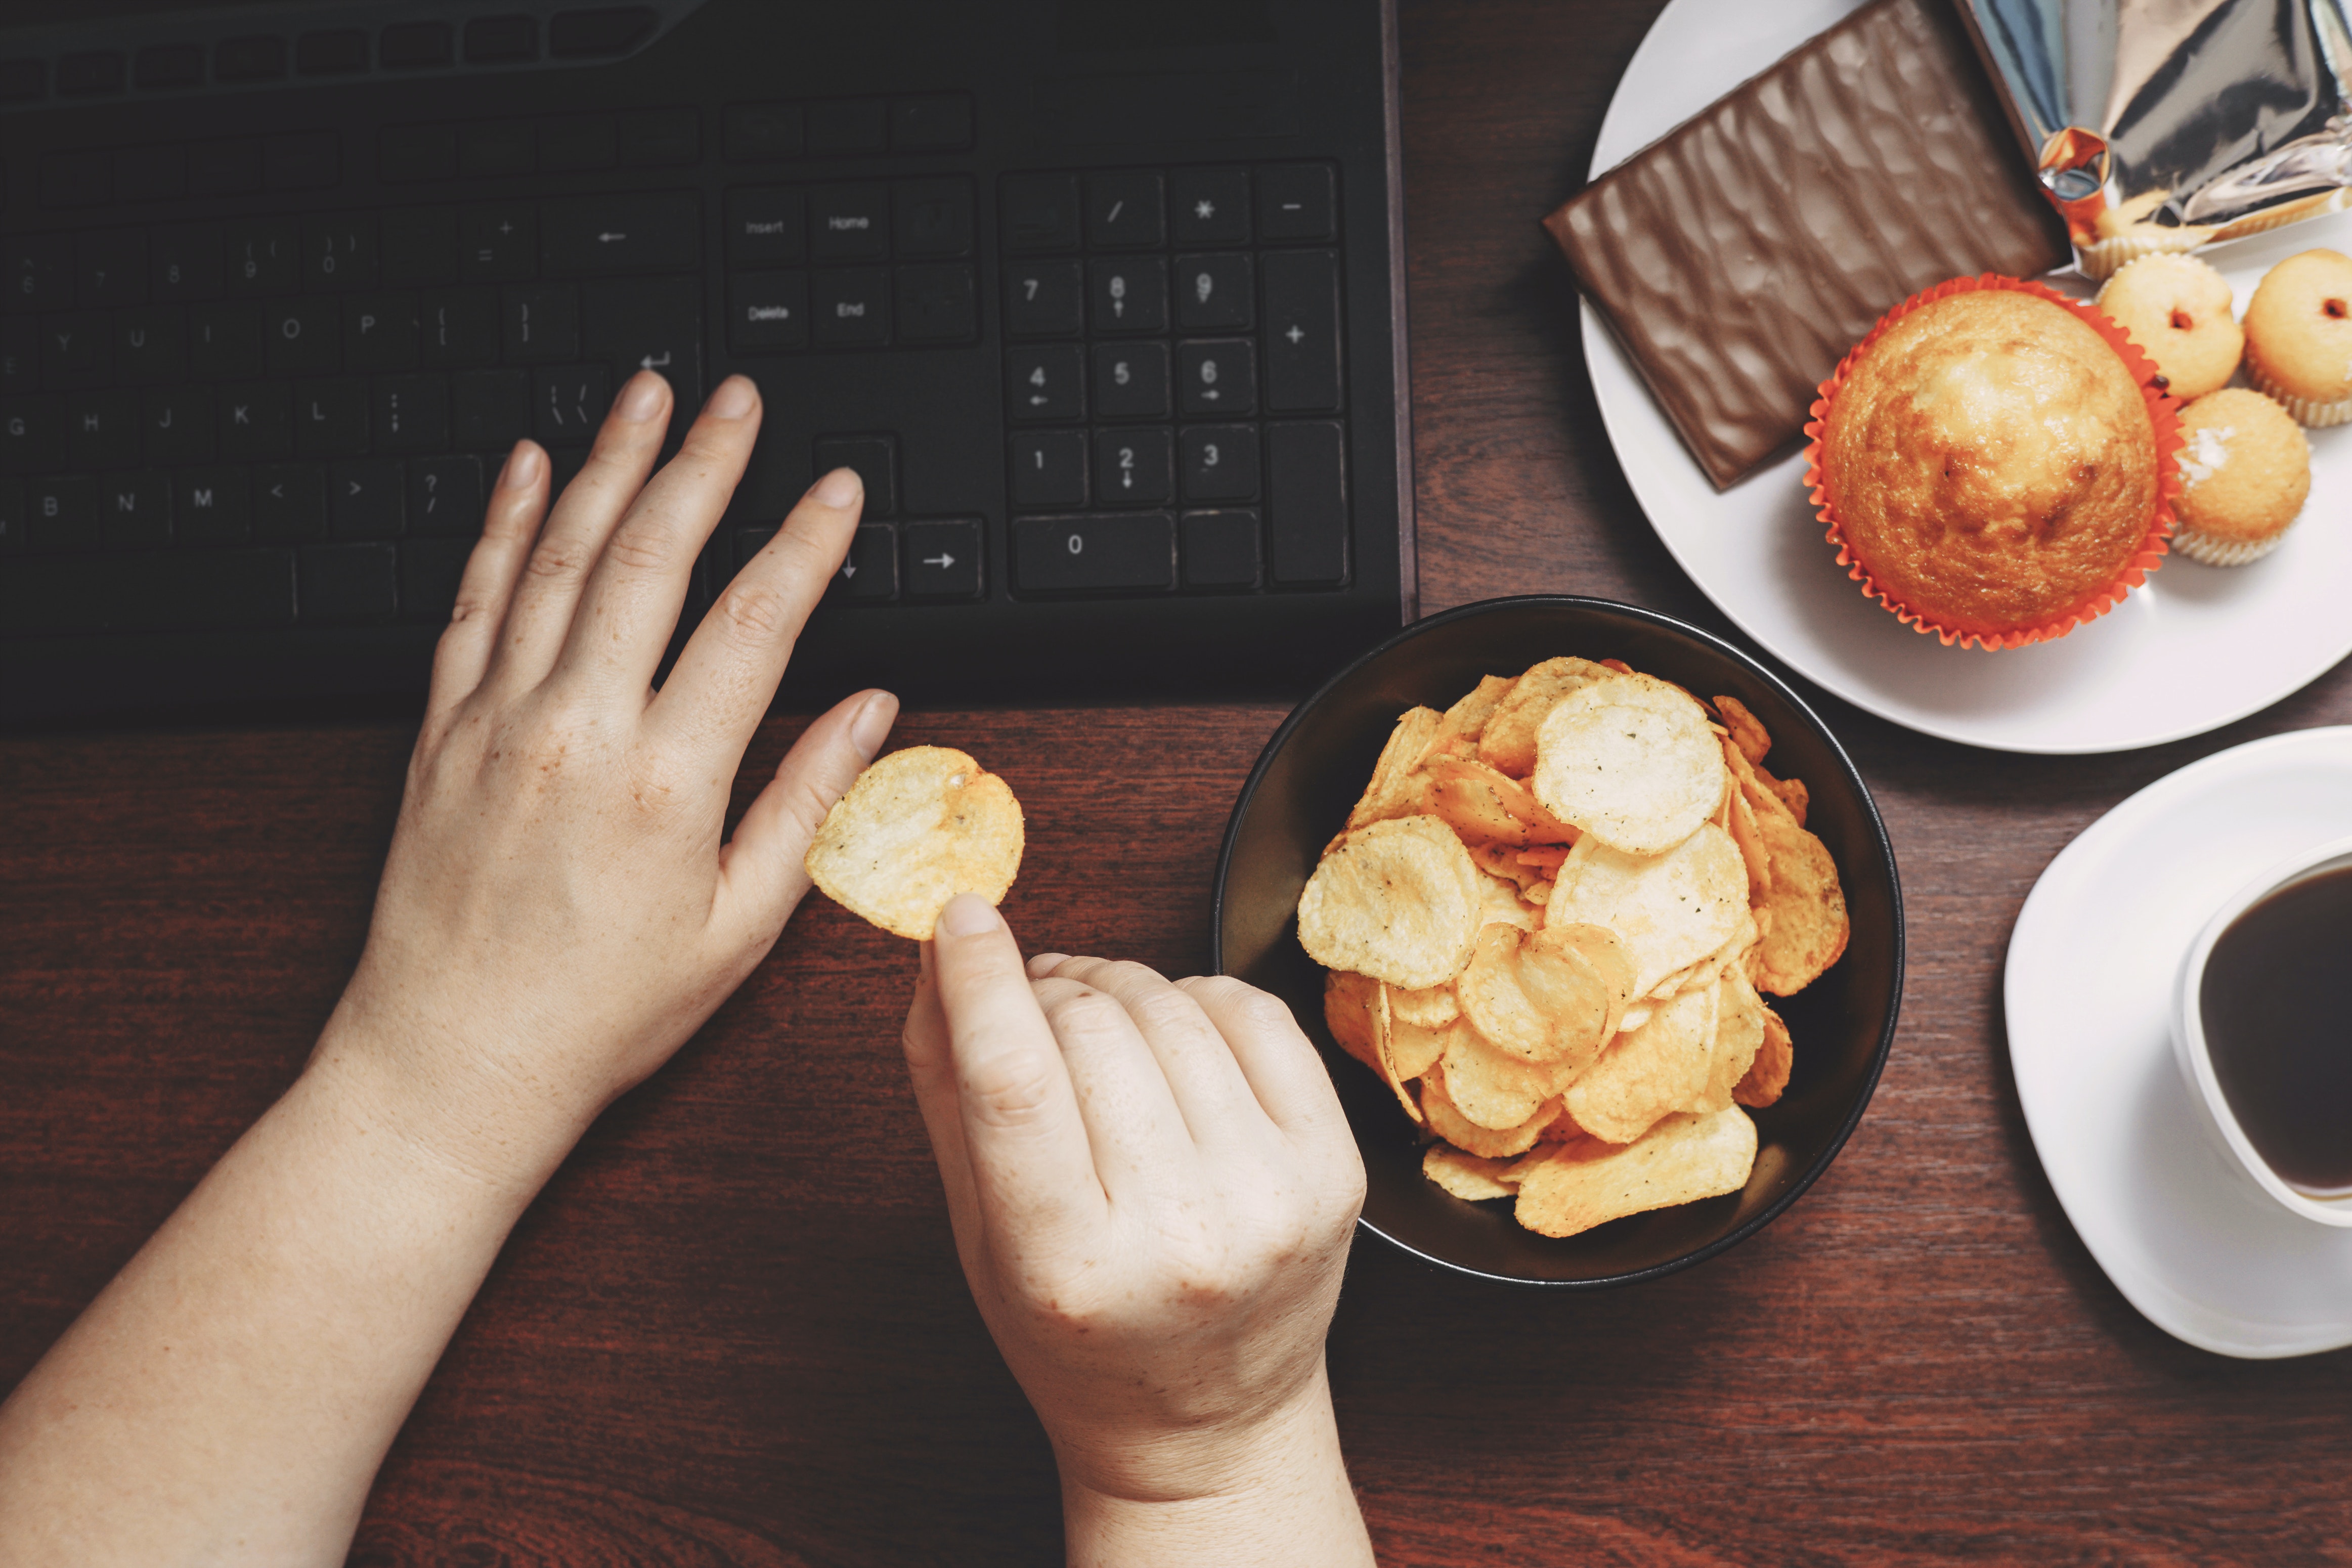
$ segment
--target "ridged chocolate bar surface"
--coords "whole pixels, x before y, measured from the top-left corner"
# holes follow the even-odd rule
[[[2029,176],[1977,57],[1943,0],[1878,0],[1818,37],[1597,180],[1545,220],[1587,294],[1604,312],[1689,448],[1718,488],[1728,486],[1801,434],[1819,384],[1885,310],[1937,281],[1989,271],[2032,278],[2070,259],[2063,223]]]

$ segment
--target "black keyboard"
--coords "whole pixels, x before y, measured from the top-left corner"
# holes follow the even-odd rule
[[[1390,18],[1350,0],[1248,0],[1180,10],[1095,0],[992,7],[678,0],[666,6],[465,9],[385,4],[215,14],[0,29],[0,700],[12,721],[293,700],[414,699],[478,525],[485,482],[517,438],[536,437],[568,480],[620,382],[641,366],[667,374],[688,408],[731,371],[760,381],[768,410],[754,463],[696,574],[688,626],[817,472],[846,463],[866,480],[866,520],[794,658],[795,696],[882,681],[917,697],[1002,699],[1302,690],[1409,614],[1412,568],[1399,384]]]

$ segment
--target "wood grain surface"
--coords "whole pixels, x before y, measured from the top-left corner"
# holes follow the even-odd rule
[[[1402,1563],[2352,1560],[2352,1352],[2252,1364],[2195,1352],[2142,1321],[2099,1272],[2060,1210],[2031,1150],[2006,1065],[1999,978],[2011,921],[2055,851],[2126,794],[2198,757],[2264,733],[2352,721],[2352,672],[2339,670],[2267,712],[2197,741],[2103,759],[2011,758],[1923,739],[1804,689],[1852,751],[1884,809],[1903,871],[1911,960],[1902,1031],[1874,1105],[1836,1166],[1790,1214],[1721,1259],[1642,1289],[1575,1298],[1467,1284],[1364,1239],[1329,1343],[1342,1434],[1383,1561]],[[819,900],[674,1064],[600,1122],[521,1224],[385,1466],[352,1558],[366,1565],[1039,1563],[1059,1555],[1058,1499],[1045,1442],[967,1299],[897,1045],[914,952]],[[402,780],[405,724],[333,725],[0,738],[0,1386],[11,1386],[299,1065],[358,952]],[[1639,516],[1601,432],[1577,343],[1571,287],[1534,220],[1579,184],[1610,92],[1657,4],[1405,0],[1402,33],[1413,389],[1424,610],[1539,587],[1633,600],[1738,637],[1680,574]],[[898,739],[975,747],[1025,803],[1032,849],[1006,913],[1030,944],[1130,956],[1179,972],[1205,963],[1210,868],[1233,795],[1282,712],[1262,706],[911,712]],[[803,721],[780,716],[762,730],[745,774],[763,777]]]

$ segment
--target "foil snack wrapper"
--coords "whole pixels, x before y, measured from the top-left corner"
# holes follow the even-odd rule
[[[1959,5],[2041,184],[2066,219],[2081,270],[2097,279],[2143,254],[2188,250],[2352,205],[2352,0],[1960,0]]]

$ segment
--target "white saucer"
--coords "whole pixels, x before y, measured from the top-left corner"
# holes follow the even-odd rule
[[[2298,851],[2352,832],[2352,726],[2277,735],[2215,754],[2154,783],[2105,816],[2053,858],[2025,901],[2011,938],[2003,990],[2010,1048],[2021,1101],[2036,1150],[2062,1205],[2095,1258],[2135,1308],[2179,1340],[2223,1355],[2273,1359],[2352,1345],[2352,1233],[2295,1217],[2263,1192],[2231,1157],[2180,1074],[2169,1040],[2168,1011],[2177,967],[2207,920],[2249,877]]]
[[[1976,746],[2032,753],[2104,752],[2150,745],[2207,731],[2271,704],[2317,678],[2352,651],[2352,616],[2341,612],[2340,584],[2352,580],[2352,426],[2311,432],[2314,489],[2305,517],[2275,553],[2245,568],[2211,568],[2174,555],[2116,611],[2053,643],[1996,653],[1949,648],[1903,626],[1839,570],[1802,486],[1803,457],[1796,453],[1719,493],[1697,467],[1596,310],[1584,309],[1582,339],[1604,425],[1633,492],[1663,542],[1705,594],[1749,637],[1813,681],[1860,707],[1920,731]],[[1647,36],[1618,85],[1596,146],[1591,173],[1602,173],[1857,6],[1857,0],[1672,0]],[[2315,246],[2352,251],[2352,213],[2307,222],[2202,253],[2232,281],[2240,311],[2270,264]]]

